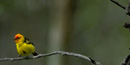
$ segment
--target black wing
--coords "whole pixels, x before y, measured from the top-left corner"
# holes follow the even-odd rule
[[[28,44],[32,44],[35,45],[31,42],[30,42],[28,38],[25,38],[24,42]]]

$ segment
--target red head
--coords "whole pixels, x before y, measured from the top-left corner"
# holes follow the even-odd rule
[[[24,41],[24,36],[20,34],[16,34],[14,39],[16,43],[19,43]]]

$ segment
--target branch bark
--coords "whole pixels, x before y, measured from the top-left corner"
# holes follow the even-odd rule
[[[110,1],[114,3],[123,9],[126,9],[126,7],[125,7],[119,3],[113,0]]]
[[[126,14],[130,16],[130,0],[129,1],[128,6],[126,7],[123,6],[117,2],[113,0],[110,1],[114,3],[117,5],[122,8],[126,10]],[[130,53],[127,57],[126,55],[126,58],[122,61],[120,65],[130,65]],[[130,23],[126,22],[123,26],[128,29],[130,30]],[[129,47],[129,49],[130,49],[130,48]]]
[[[126,10],[126,14],[130,16],[130,0],[129,0],[128,5],[129,6],[125,7],[119,3],[114,0],[109,0],[114,3],[123,9]],[[130,30],[130,23],[126,22],[123,26],[128,29]]]
[[[123,9],[126,10],[126,14],[130,16],[130,0],[129,0],[128,5],[127,7],[124,6],[114,0],[112,0],[110,1],[114,3]]]
[[[130,65],[130,55],[128,55],[121,64],[122,65]]]
[[[74,53],[62,51],[55,51],[55,52],[44,54],[40,54],[36,56],[30,57],[23,57],[9,58],[0,58],[0,61],[17,61],[24,60],[37,59],[42,57],[53,56],[51,55],[56,55],[60,54],[64,56],[72,56],[81,58],[86,60],[89,61],[95,65],[101,65],[100,62],[98,62],[89,57],[86,56],[81,54]]]

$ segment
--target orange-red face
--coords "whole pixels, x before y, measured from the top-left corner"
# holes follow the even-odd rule
[[[24,36],[20,34],[16,34],[14,40],[17,44],[18,43],[24,41]]]

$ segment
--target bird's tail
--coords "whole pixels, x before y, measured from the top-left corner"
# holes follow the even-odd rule
[[[35,56],[39,55],[35,52],[31,54],[35,55],[33,56]]]

